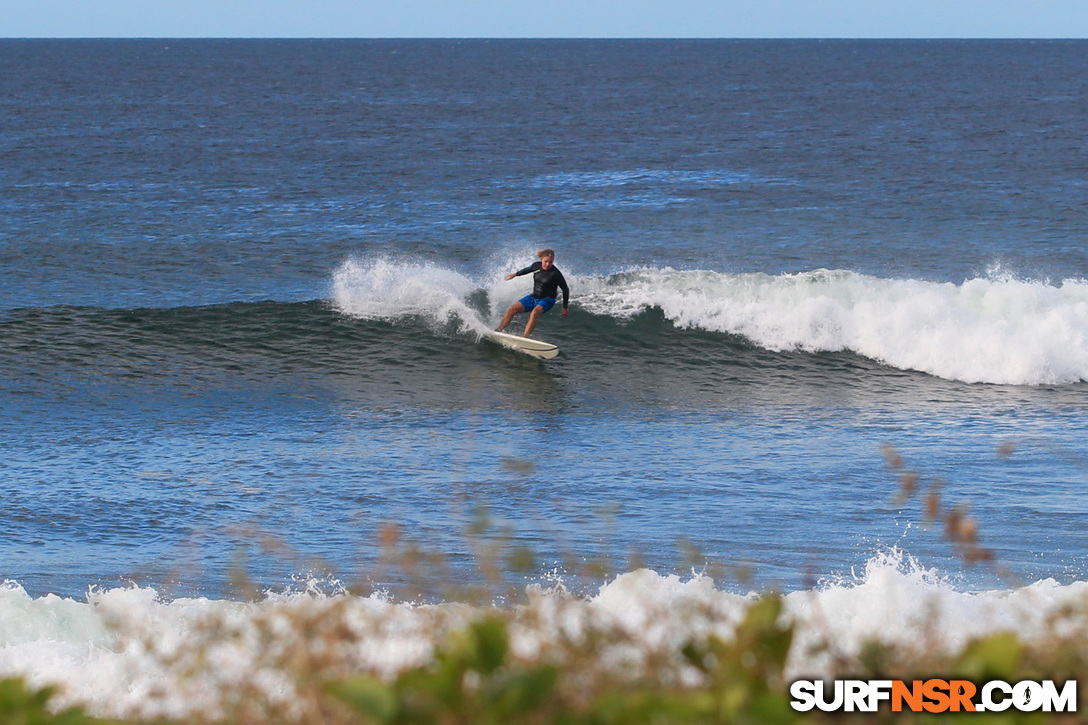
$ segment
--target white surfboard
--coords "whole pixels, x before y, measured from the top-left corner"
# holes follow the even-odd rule
[[[551,359],[558,355],[559,349],[556,345],[542,341],[517,335],[494,331],[486,331],[483,336],[510,349],[542,359]]]

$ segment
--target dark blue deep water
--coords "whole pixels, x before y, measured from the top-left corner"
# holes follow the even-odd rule
[[[1018,580],[1082,581],[1088,574],[1088,252],[1088,42],[819,41],[0,41],[0,535],[0,575],[36,593],[76,594],[130,580],[172,594],[231,595],[234,566],[272,590],[317,572],[346,581],[395,582],[401,574],[376,565],[384,525],[451,560],[451,577],[471,580],[472,524],[486,510],[497,545],[537,552],[530,580],[592,560],[619,574],[634,553],[659,572],[686,572],[705,563],[744,567],[757,585],[798,588],[811,578],[837,578],[890,546],[975,588],[998,581],[990,566],[963,567],[940,522],[926,528],[922,500],[895,501],[898,482],[881,449],[892,444],[927,487],[939,478],[943,506],[965,505],[979,524],[980,540]],[[539,247],[553,247],[572,292],[570,316],[546,315],[534,335],[560,345],[561,357],[542,363],[479,338],[530,285],[502,277],[532,262]]]

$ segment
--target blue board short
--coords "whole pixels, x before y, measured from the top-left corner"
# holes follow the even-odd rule
[[[556,302],[556,298],[550,298],[538,299],[530,295],[528,295],[519,300],[526,312],[531,312],[533,308],[538,306],[543,308],[542,314],[548,312]]]

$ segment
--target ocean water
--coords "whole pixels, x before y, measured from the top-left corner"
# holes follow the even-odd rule
[[[802,620],[815,595],[845,648],[872,634],[900,636],[932,597],[949,610],[948,632],[1013,626],[1030,633],[1037,614],[1082,598],[1087,573],[1088,240],[1088,43],[996,41],[0,41],[0,65],[0,543],[0,670],[68,684],[72,698],[106,713],[136,712],[158,675],[110,629],[120,620],[182,638],[197,613],[226,612],[243,620],[271,606],[322,607],[332,598],[408,619],[422,611],[397,594],[412,574],[382,557],[389,530],[448,561],[442,584],[472,585],[479,545],[535,555],[507,584],[573,594],[583,606],[630,616],[648,601],[742,607],[753,590],[785,590]],[[481,339],[530,283],[502,277],[532,262],[538,248],[553,247],[572,292],[570,316],[546,315],[534,335],[560,345],[561,357],[542,363]],[[998,565],[966,565],[939,521],[928,525],[921,496],[898,500],[898,474],[884,460],[890,445],[919,476],[921,494],[937,481],[944,507],[964,506]],[[415,656],[409,644],[385,647],[388,666]],[[190,701],[175,684],[158,713]]]

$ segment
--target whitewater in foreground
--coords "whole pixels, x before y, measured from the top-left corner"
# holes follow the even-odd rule
[[[254,602],[186,598],[164,601],[153,589],[136,587],[89,591],[85,600],[32,596],[11,580],[0,589],[0,676],[24,675],[33,686],[59,685],[61,703],[85,705],[93,715],[125,717],[214,717],[228,711],[238,697],[261,698],[289,716],[298,696],[294,682],[300,665],[332,677],[365,672],[387,679],[404,669],[425,663],[450,633],[496,611],[490,606],[460,603],[418,604],[392,601],[388,596],[322,592],[314,581],[308,590],[268,595]],[[974,638],[1010,630],[1026,641],[1057,634],[1065,636],[1088,629],[1088,582],[1060,585],[1050,580],[1004,590],[965,592],[894,550],[875,557],[854,578],[784,595],[784,618],[797,626],[786,675],[794,678],[831,675],[838,661],[855,657],[865,643],[877,642],[917,651],[955,652]],[[637,674],[652,665],[658,675],[695,683],[698,673],[682,664],[680,649],[694,639],[714,635],[726,640],[758,595],[727,592],[706,575],[665,576],[644,568],[616,576],[589,597],[572,594],[560,583],[529,586],[522,603],[501,609],[510,619],[512,653],[526,662],[562,659],[565,644],[595,642],[596,666],[609,672]]]

